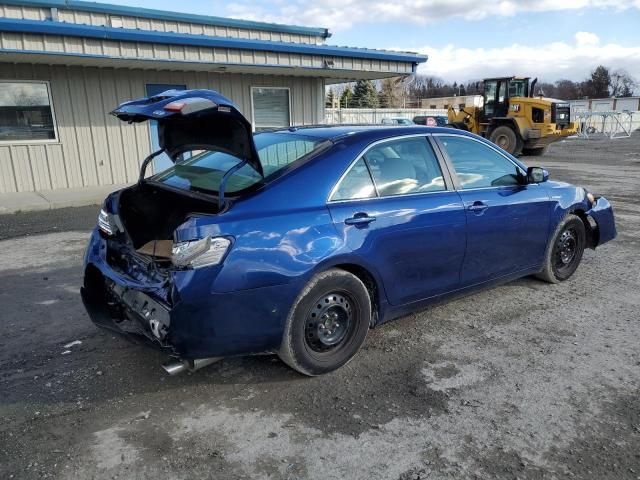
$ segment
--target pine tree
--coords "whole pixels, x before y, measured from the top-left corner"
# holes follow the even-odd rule
[[[347,85],[347,86],[343,91],[340,97],[340,108],[353,108],[354,106],[353,96],[353,92],[350,85]]]
[[[359,80],[355,86],[353,94],[353,103],[355,108],[379,108],[378,94],[372,82],[368,80]]]
[[[333,108],[334,106],[335,100],[335,96],[334,92],[332,88],[329,88],[328,93],[327,91],[325,105],[328,108]]]

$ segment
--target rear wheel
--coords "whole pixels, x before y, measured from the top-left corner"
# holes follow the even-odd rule
[[[578,267],[584,252],[586,241],[585,227],[581,219],[577,215],[569,214],[565,218],[558,226],[551,241],[547,247],[542,271],[536,277],[551,283],[559,283],[571,277]]]
[[[314,376],[330,372],[347,363],[357,352],[364,341],[368,331],[371,315],[371,301],[366,287],[357,277],[343,270],[332,269],[314,276],[297,298],[288,316],[279,355],[282,360],[292,368],[305,375]]]
[[[511,154],[515,154],[517,149],[518,143],[518,138],[515,131],[511,127],[503,125],[496,128],[491,132],[490,137],[491,142],[492,142],[504,150]]]

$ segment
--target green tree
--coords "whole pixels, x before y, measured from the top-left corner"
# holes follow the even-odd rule
[[[372,82],[368,80],[359,80],[355,86],[353,94],[353,106],[357,108],[378,108],[379,106],[378,92]]]
[[[591,73],[591,77],[582,83],[581,87],[583,95],[593,98],[604,98],[609,97],[609,88],[611,84],[611,78],[609,70],[607,67],[600,65]]]
[[[334,106],[335,100],[335,96],[334,92],[332,88],[329,88],[329,89],[326,95],[325,106],[328,108],[333,108]]]
[[[345,89],[343,91],[340,97],[340,108],[353,108],[354,106],[353,96],[353,92],[350,85],[347,85]]]

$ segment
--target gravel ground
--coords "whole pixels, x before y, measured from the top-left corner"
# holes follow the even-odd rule
[[[81,280],[80,262],[88,230],[95,221],[96,207],[0,217],[0,373],[0,478],[130,478],[412,479],[552,479],[557,478],[640,479],[640,215],[637,204],[640,187],[640,134],[630,139],[569,140],[553,145],[546,157],[524,160],[549,167],[552,177],[570,181],[610,198],[615,208],[620,237],[595,251],[588,251],[575,277],[558,286],[527,278],[420,312],[373,330],[356,359],[337,372],[318,378],[302,378],[271,356],[227,359],[190,375],[168,378],[160,368],[162,355],[95,328],[82,310],[78,290]]]

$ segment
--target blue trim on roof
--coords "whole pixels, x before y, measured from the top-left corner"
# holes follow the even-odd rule
[[[62,52],[44,52],[36,50],[8,49],[0,48],[0,62],[3,60],[1,54],[42,55],[64,57],[72,57],[122,61],[134,61],[152,64],[159,63],[183,64],[188,66],[195,65],[208,64],[217,67],[247,67],[247,64],[228,62],[221,63],[217,62],[203,62],[184,60],[173,60],[125,57],[119,57],[108,55]],[[315,70],[332,73],[331,78],[357,79],[351,75],[355,70],[335,68],[328,69],[323,67],[305,66],[304,70]],[[286,69],[291,70],[291,75],[295,77],[295,72],[300,70],[300,67],[265,63],[257,65],[252,64],[251,67],[255,67],[271,69]],[[224,73],[224,70],[214,70],[213,73]],[[392,74],[395,72],[374,72],[382,74]]]
[[[221,17],[174,12],[145,8],[133,7],[76,0],[3,0],[2,4],[30,7],[53,8],[129,16],[170,21],[178,21],[235,28],[243,28],[294,34],[299,34],[327,38],[332,34],[325,28],[309,27],[244,20]]]
[[[417,64],[427,61],[427,56],[406,52],[391,52],[387,51],[313,44],[291,43],[235,38],[185,34],[170,32],[162,32],[84,25],[50,21],[21,20],[0,18],[0,31],[18,33],[56,35],[107,40],[180,45],[185,46],[265,51],[287,53],[353,58],[359,58],[412,63]]]

